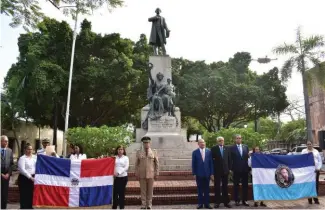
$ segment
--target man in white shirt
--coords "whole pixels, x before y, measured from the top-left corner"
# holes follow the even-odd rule
[[[317,149],[313,148],[313,145],[311,141],[307,141],[307,148],[302,150],[302,152],[301,154],[313,153],[315,165],[316,181],[316,185],[317,195],[318,193],[319,183],[319,179],[320,171],[322,167],[322,159],[320,155],[320,154]],[[318,198],[316,197],[317,198],[313,198],[315,203],[316,204],[320,204]],[[310,197],[308,200],[309,204],[312,204],[312,200]]]
[[[41,154],[46,155],[46,147],[50,145],[50,140],[47,138],[46,138],[42,140],[42,145],[43,147],[42,148],[37,150],[37,155]]]
[[[47,138],[46,138],[42,140],[42,144],[43,148],[37,150],[37,155],[43,154],[41,155],[46,155],[46,147],[49,146],[50,146],[50,140]],[[58,158],[59,158],[59,156],[55,153],[56,154],[52,154],[50,155]]]

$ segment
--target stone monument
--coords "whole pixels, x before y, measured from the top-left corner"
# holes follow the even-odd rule
[[[131,144],[129,148],[127,148],[128,155],[131,157],[135,154],[136,150],[142,148],[141,139],[144,135],[148,136],[152,139],[151,143],[151,147],[158,150],[158,155],[160,159],[160,170],[165,171],[182,171],[191,169],[191,153],[197,146],[196,142],[192,143],[187,141],[187,135],[186,130],[181,128],[181,113],[179,108],[174,104],[175,92],[175,88],[172,82],[172,76],[171,59],[166,53],[165,45],[166,43],[166,39],[169,35],[170,31],[167,27],[165,19],[159,15],[161,11],[158,7],[156,10],[156,16],[149,18],[149,22],[152,22],[152,26],[150,38],[150,43],[153,47],[153,55],[149,57],[148,70],[149,83],[147,93],[148,104],[141,109],[141,128],[136,128],[136,143]],[[130,158],[130,171],[134,170],[134,164],[131,160],[135,158]],[[158,54],[160,47],[162,50],[162,55]]]

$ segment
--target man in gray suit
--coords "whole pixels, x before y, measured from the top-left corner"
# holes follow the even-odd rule
[[[6,209],[7,207],[8,194],[10,177],[12,173],[13,159],[13,154],[11,149],[7,147],[8,145],[8,137],[4,135],[2,136],[1,137],[1,209]]]

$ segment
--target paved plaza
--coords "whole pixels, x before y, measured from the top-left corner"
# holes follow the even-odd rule
[[[268,206],[264,208],[258,207],[260,208],[250,207],[245,207],[241,206],[237,207],[233,205],[233,201],[232,204],[231,202],[233,209],[282,209],[325,209],[325,196],[321,196],[320,199],[320,205],[313,204],[311,205],[308,204],[307,199],[300,200],[296,201],[273,201],[265,202]],[[154,209],[195,209],[197,205],[156,205],[158,206],[153,206]],[[8,204],[8,209],[19,209],[19,204]],[[138,209],[141,207],[139,206],[126,206],[126,209]],[[250,201],[249,203],[252,207],[253,203],[254,202]],[[223,204],[222,206],[221,204],[220,209],[224,209]]]

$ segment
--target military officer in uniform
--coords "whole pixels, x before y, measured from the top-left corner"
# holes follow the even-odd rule
[[[151,140],[149,136],[144,136],[141,140],[143,143],[143,149],[137,151],[135,168],[136,170],[136,175],[140,182],[141,198],[141,209],[151,209],[152,207],[152,203],[153,189],[154,181],[157,177],[159,174],[159,164],[157,152],[156,150],[152,150],[150,147]]]

